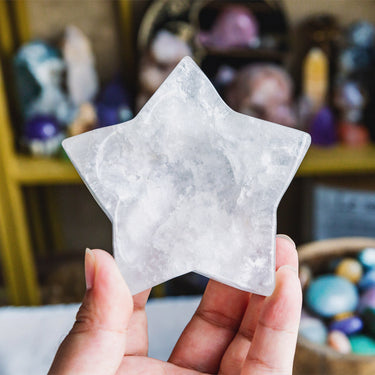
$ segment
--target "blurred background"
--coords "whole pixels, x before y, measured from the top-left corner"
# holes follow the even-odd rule
[[[183,56],[189,55],[198,63],[227,103],[237,111],[309,132],[313,143],[296,176],[281,202],[278,212],[278,233],[288,233],[298,244],[344,237],[375,237],[375,80],[375,0],[321,0],[309,1],[287,0],[222,1],[208,0],[13,0],[0,0],[0,305],[31,305],[79,302],[84,293],[83,256],[85,247],[112,250],[111,224],[81,181],[60,145],[65,137],[129,120],[135,115]],[[188,275],[154,288],[152,297],[201,294],[207,280],[197,275]]]

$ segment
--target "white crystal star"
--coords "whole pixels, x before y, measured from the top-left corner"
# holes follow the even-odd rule
[[[277,206],[310,145],[310,137],[303,132],[253,118],[233,111],[221,99],[210,82],[192,59],[185,57],[134,119],[125,123],[95,130],[64,140],[63,146],[85,183],[113,223],[114,252],[120,269],[133,294],[177,276],[194,271],[235,287],[263,295],[270,295],[274,288],[276,216]]]

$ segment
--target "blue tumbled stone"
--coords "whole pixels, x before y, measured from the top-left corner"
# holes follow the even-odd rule
[[[351,312],[355,310],[357,306],[359,297],[356,287],[346,279],[342,277],[333,275],[324,275],[315,279],[310,285],[306,294],[306,302],[308,307],[317,314],[324,317],[331,317],[338,314],[346,312]]]
[[[358,256],[358,259],[366,269],[374,268],[375,270],[375,248],[366,248],[360,252]]]
[[[352,334],[360,332],[363,328],[363,323],[361,319],[357,316],[353,316],[348,318],[335,321],[330,324],[329,329],[330,331],[335,330],[341,331],[347,335],[352,335]]]
[[[299,334],[310,341],[319,344],[325,344],[327,337],[327,330],[323,322],[319,319],[311,317],[306,317],[308,318],[301,319],[299,330]]]
[[[375,287],[375,269],[371,269],[365,273],[361,279],[358,284],[359,289],[362,291],[368,290],[369,289],[373,287]]]

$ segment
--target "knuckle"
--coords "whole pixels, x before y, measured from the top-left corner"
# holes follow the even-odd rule
[[[90,306],[90,304],[83,303],[80,307],[77,313],[75,322],[72,329],[71,333],[80,333],[90,331],[94,329],[94,328],[97,324],[97,318],[95,312]]]

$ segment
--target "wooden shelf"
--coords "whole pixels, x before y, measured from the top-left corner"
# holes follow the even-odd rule
[[[309,150],[296,175],[302,177],[345,174],[356,174],[375,173],[375,144],[360,148],[351,148],[343,146],[337,146],[326,148],[312,146]],[[39,158],[23,155],[18,155],[14,161],[13,159],[12,174],[19,182],[27,185],[44,184],[74,184],[81,183],[81,179],[69,160],[57,159]]]
[[[356,174],[375,173],[375,145],[373,144],[359,148],[352,148],[345,146],[338,145],[338,146],[324,148],[322,147],[311,146],[296,175],[301,177],[308,176],[327,175],[350,174]]]
[[[80,183],[81,179],[76,171],[70,161],[61,159],[45,158],[39,158],[23,155],[17,155],[15,159],[12,160],[12,168],[10,168],[13,178],[14,178],[21,183],[26,185],[47,184],[72,184]]]

